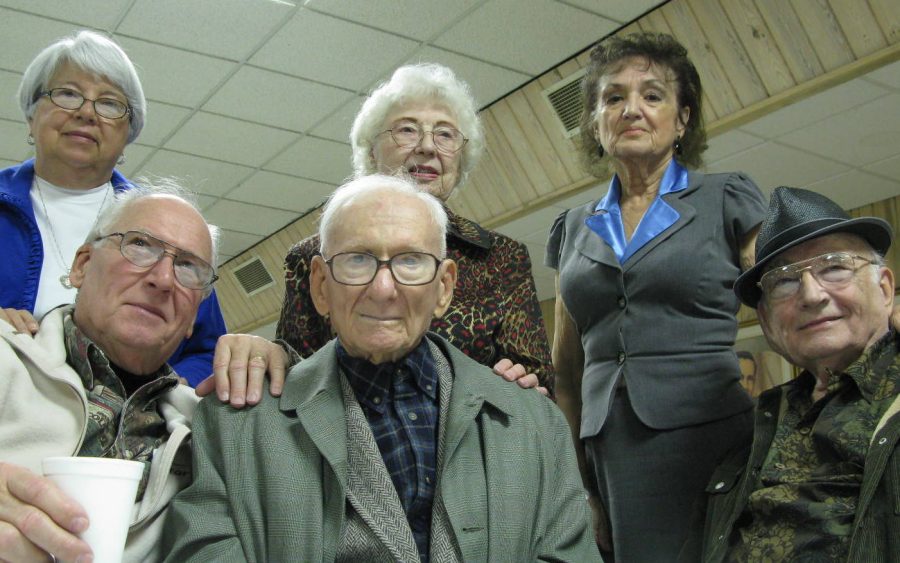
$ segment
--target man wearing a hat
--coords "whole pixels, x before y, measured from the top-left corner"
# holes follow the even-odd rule
[[[806,190],[782,187],[775,190],[756,245],[756,264],[737,279],[734,290],[743,303],[756,308],[764,334],[772,348],[803,370],[798,378],[761,394],[755,410],[753,443],[721,466],[710,483],[702,561],[900,561],[900,356],[900,338],[890,324],[895,285],[893,273],[882,260],[892,241],[890,224],[873,216],[853,219],[827,197]]]

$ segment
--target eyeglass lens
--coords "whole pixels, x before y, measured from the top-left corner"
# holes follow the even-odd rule
[[[76,110],[82,107],[84,103],[89,102],[93,104],[94,110],[98,115],[110,119],[117,119],[125,116],[128,112],[128,106],[122,102],[113,98],[99,98],[94,100],[90,100],[86,98],[78,91],[68,88],[55,88],[47,92],[51,101],[59,107],[69,110]]]
[[[332,275],[337,282],[347,285],[366,285],[373,281],[381,265],[388,265],[394,280],[403,285],[423,285],[431,282],[435,277],[439,260],[431,254],[418,252],[408,252],[398,254],[387,260],[380,260],[373,255],[366,253],[350,253],[338,253],[327,261],[331,269]]]
[[[415,122],[401,122],[390,129],[391,136],[398,146],[406,148],[418,145],[426,134],[431,134],[435,146],[443,152],[454,153],[461,149],[467,140],[458,129],[447,126],[440,126],[428,131]]]
[[[183,286],[190,289],[203,289],[211,284],[215,278],[215,273],[210,265],[192,253],[178,249],[173,253],[166,251],[166,243],[148,234],[137,231],[130,231],[123,234],[120,246],[121,254],[133,264],[140,267],[150,267],[155,265],[167,254],[172,255],[175,278]]]
[[[863,257],[850,255],[846,253],[832,253],[819,256],[772,270],[762,276],[760,284],[765,294],[771,298],[780,299],[790,297],[799,291],[803,272],[808,271],[817,282],[826,287],[839,287],[849,282],[856,270],[873,262]],[[864,263],[856,265],[857,260]]]

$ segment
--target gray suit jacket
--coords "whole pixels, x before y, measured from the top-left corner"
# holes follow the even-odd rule
[[[195,483],[175,499],[165,535],[170,561],[334,561],[347,531],[348,429],[333,341],[291,370],[282,398],[265,397],[255,408],[237,411],[213,398],[202,401],[194,426]],[[589,513],[582,489],[567,425],[554,403],[532,390],[524,390],[503,380],[435,335],[428,334],[447,359],[455,375],[446,418],[441,421],[445,441],[435,502],[443,503],[454,539],[465,561],[583,561],[600,560],[589,529]]]

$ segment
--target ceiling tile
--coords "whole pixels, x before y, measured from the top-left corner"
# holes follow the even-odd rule
[[[738,129],[735,129],[710,139],[708,143],[709,147],[703,154],[703,158],[706,163],[714,163],[723,158],[727,157],[761,143],[765,142],[765,140]]]
[[[351,128],[354,120],[366,97],[357,96],[345,102],[343,106],[335,113],[327,118],[321,123],[310,131],[313,135],[343,143],[348,143]]]
[[[136,172],[141,169],[141,164],[150,156],[152,152],[156,150],[154,147],[145,145],[138,143],[133,143],[126,146],[124,153],[126,158],[125,164],[117,165],[116,169],[127,177],[134,180],[141,175]]]
[[[258,235],[268,235],[278,230],[299,217],[296,213],[260,206],[226,200],[221,200],[209,208],[205,213],[207,220],[226,230]]]
[[[495,230],[516,240],[530,244],[535,244],[546,245],[549,230],[560,211],[554,207],[546,207],[538,211],[507,223]]]
[[[426,46],[419,50],[407,63],[432,62],[442,64],[451,68],[457,75],[461,79],[469,85],[476,100],[477,107],[484,107],[530,80],[531,76],[521,73],[515,72],[441,49]]]
[[[900,180],[900,153],[898,155],[867,165],[864,169],[873,173],[878,174],[890,179]],[[899,153],[900,151],[900,147],[897,147]]]
[[[258,171],[227,195],[228,199],[251,203],[303,213],[320,204],[334,191],[336,185],[265,171]]]
[[[896,154],[900,143],[900,94],[890,94],[854,108],[831,116],[824,120],[780,137],[779,142],[814,152],[826,157],[856,166],[868,164]]]
[[[116,31],[120,33],[182,48],[235,60],[242,60],[250,55],[252,51],[294,9],[291,3],[283,2],[235,0],[154,0],[150,2],[134,2],[127,16]]]
[[[555,270],[554,270],[543,265],[543,257],[538,264],[533,261],[533,271],[538,301],[542,301],[555,298]],[[553,335],[549,335],[551,339]]]
[[[203,109],[277,127],[303,132],[339,107],[343,103],[354,96],[352,92],[265,70],[244,66],[205,104]]]
[[[0,92],[3,92],[0,96],[0,119],[8,119],[14,121],[19,121],[24,123],[25,119],[19,107],[17,94],[20,82],[22,77],[21,73],[4,71],[0,70]]]
[[[76,30],[71,24],[23,13],[15,10],[0,8],[0,35],[3,39],[3,47],[0,51],[0,69],[23,73],[27,66],[40,51],[59,38],[72,34]],[[27,5],[31,6],[35,2],[27,1]]]
[[[284,72],[304,78],[351,89],[358,92],[365,91],[375,79],[393,67],[397,61],[404,60],[417,46],[416,42],[306,10],[300,12],[262,47],[249,61],[254,65]],[[284,56],[292,52],[297,56]]]
[[[243,179],[249,176],[253,172],[252,168],[210,159],[164,150],[157,151],[147,164],[141,168],[140,173],[168,176],[173,176],[180,179],[186,187],[199,193],[214,196],[222,196],[235,187]]]
[[[181,106],[196,107],[205,100],[235,67],[235,63],[173,48],[124,37],[115,37],[137,67],[147,97],[153,99]]]
[[[806,186],[809,189],[829,197],[845,209],[851,209],[886,199],[900,196],[900,178],[893,181],[856,169],[849,171]]]
[[[278,172],[295,175],[337,185],[342,184],[351,174],[351,154],[350,145],[311,137],[305,137],[267,164],[266,168]]]
[[[605,194],[608,190],[608,181],[598,181],[594,184],[587,187],[579,192],[552,204],[552,207],[556,207],[559,211],[563,211],[581,206],[591,201],[597,200]]]
[[[268,160],[296,138],[296,134],[273,128],[206,113],[201,111],[193,116],[171,139],[166,148],[251,166],[259,166]]]
[[[884,66],[871,72],[865,76],[866,79],[871,80],[898,90],[900,90],[900,61],[898,61]]]
[[[0,120],[0,158],[13,161],[18,163],[19,162],[33,156],[33,147],[28,145],[25,141],[28,133],[28,128],[22,121]]]
[[[310,0],[305,7],[324,12],[366,25],[404,36],[420,40],[427,40],[442,30],[445,23],[454,20],[483,0],[445,0],[435,3],[423,2],[419,0],[397,0],[389,2],[361,2],[357,0]]]
[[[8,7],[17,8],[38,15],[47,16],[56,20],[63,20],[95,29],[110,29],[122,15],[132,0],[81,0],[74,2],[67,0],[4,0],[3,4]]]
[[[666,3],[658,0],[566,0],[571,4],[575,5],[590,11],[595,14],[614,20],[620,24],[629,22],[654,7],[661,4]]]
[[[615,22],[551,0],[532,0],[527,9],[522,9],[521,0],[490,0],[438,37],[434,44],[440,47],[533,75],[539,74],[582,50],[618,27]]]
[[[805,152],[772,142],[767,142],[718,161],[709,167],[710,172],[722,172],[743,171],[752,178],[765,194],[769,194],[777,186],[803,187],[848,170],[848,166]]]
[[[196,194],[197,201],[200,208],[203,212],[217,202],[219,198],[207,195],[201,194]],[[220,259],[221,262],[221,256]]]
[[[190,112],[190,110],[156,101],[149,101],[145,125],[139,137],[141,143],[149,145],[158,146],[167,138]]]
[[[238,255],[249,247],[257,243],[263,239],[262,236],[239,232],[237,232],[222,228],[219,224],[221,231],[221,237],[219,246],[220,260],[220,266],[226,261],[220,256],[229,256],[233,257]],[[205,218],[212,223],[217,224],[208,216]]]
[[[882,87],[861,79],[856,79],[775,111],[741,127],[746,131],[765,138],[773,139],[808,126],[885,95],[889,92]]]

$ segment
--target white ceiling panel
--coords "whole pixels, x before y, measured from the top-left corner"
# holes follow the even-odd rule
[[[262,69],[244,66],[207,102],[203,109],[211,112],[229,115],[256,122],[297,131],[304,131],[337,109],[340,105],[354,96],[352,92]]]
[[[442,64],[451,68],[463,80],[470,85],[473,94],[479,107],[485,106],[519,87],[530,79],[528,75],[509,70],[471,58],[433,47],[424,47],[405,63],[432,62]]]
[[[538,261],[532,261],[532,270],[534,277],[537,295],[539,300],[545,300],[555,297],[555,270],[554,270],[543,265],[543,257]],[[548,335],[552,339],[553,335]]]
[[[251,166],[259,166],[268,160],[291,142],[297,138],[296,134],[273,128],[203,112],[199,112],[193,116],[171,139],[167,146],[175,150]]]
[[[490,0],[451,28],[434,42],[437,46],[477,58],[528,74],[540,73],[568,58],[618,27],[615,22],[576,8],[550,0],[532,0],[524,10],[520,0]]]
[[[19,162],[33,155],[33,147],[26,143],[26,138],[29,131],[23,121],[4,120],[0,120],[0,156],[4,159]]]
[[[156,101],[149,101],[145,125],[139,137],[141,143],[156,146],[160,146],[183,120],[190,114],[190,110],[185,108],[171,105]]]
[[[719,160],[748,149],[765,141],[761,138],[738,129],[719,135],[708,141],[709,147],[703,155],[703,158],[706,163],[714,163]]]
[[[547,207],[539,211],[509,222],[498,228],[496,230],[516,240],[528,243],[546,244],[550,228],[556,218],[559,214],[560,210],[554,207]]]
[[[200,193],[218,197],[224,195],[234,188],[241,180],[247,177],[253,172],[253,168],[238,165],[234,164],[166,150],[160,150],[154,154],[149,162],[141,169],[141,173],[174,176],[182,180],[187,187]]]
[[[81,0],[74,2],[67,0],[6,0],[2,3],[6,6],[16,8],[34,14],[71,22],[82,26],[108,30],[119,20],[129,5],[133,3],[133,0]]]
[[[18,104],[17,92],[22,75],[20,73],[4,71],[0,70],[0,119],[6,119],[24,122],[24,118]]]
[[[229,199],[303,213],[318,205],[332,193],[336,186],[332,184],[324,183],[266,171],[259,171],[244,182],[237,188],[228,194]]]
[[[567,3],[577,6],[596,14],[615,21],[619,23],[627,23],[659,4],[658,0],[566,0]]]
[[[311,130],[312,135],[332,140],[343,143],[348,143],[350,131],[354,120],[365,99],[363,96],[355,96],[354,98],[346,101],[342,107]]]
[[[892,88],[895,90],[900,91],[900,61],[898,61],[884,66],[869,73],[866,78]]]
[[[157,149],[153,147],[136,142],[126,146],[124,153],[126,158],[125,162],[121,165],[117,165],[116,169],[130,179],[136,179],[143,174],[140,173],[141,164]]]
[[[606,193],[608,189],[608,182],[602,181],[578,193],[552,204],[553,207],[560,211],[566,210],[581,206],[591,201],[598,200],[602,195]]]
[[[205,213],[205,210],[215,204],[219,199],[215,197],[207,195],[201,194],[196,194],[198,204],[201,210]],[[221,261],[221,255],[220,258]]]
[[[484,2],[484,0],[446,0],[436,3],[423,2],[419,0],[368,1],[362,2],[358,0],[311,0],[306,3],[306,7],[320,11],[406,37],[424,41],[439,33],[447,22],[457,19],[475,6]]]
[[[873,83],[862,80],[853,80],[830,89],[775,111],[742,127],[746,131],[768,139],[774,139],[835,116],[840,113],[854,108],[888,94],[888,90]]]
[[[769,194],[774,187],[781,186],[804,187],[833,175],[839,174],[848,170],[848,166],[806,152],[772,142],[768,142],[721,160],[709,166],[711,172],[743,171],[750,175],[765,194]]]
[[[350,150],[350,145],[311,137],[305,137],[268,163],[266,168],[275,171],[333,184],[340,184],[351,175]]]
[[[0,35],[3,47],[0,51],[0,69],[8,70],[21,73],[39,52],[56,40],[77,30],[73,25],[8,9],[0,8]]]
[[[900,94],[889,94],[844,112],[836,114],[812,125],[780,137],[779,142],[810,151],[855,166],[860,166],[881,160],[897,153],[900,141]]]
[[[251,64],[346,88],[359,92],[365,90],[370,83],[404,59],[418,46],[416,42],[314,12],[305,10],[299,12],[250,59]],[[373,59],[373,53],[378,53],[377,58]]]
[[[136,1],[117,31],[121,33],[233,60],[244,60],[294,9],[289,3],[260,0],[152,0],[154,1]]]
[[[887,178],[900,180],[900,154],[877,162],[876,162],[864,167],[865,170],[882,176]],[[900,147],[898,147],[898,154],[900,151]]]
[[[194,108],[207,99],[219,84],[234,71],[235,63],[144,41],[121,37],[116,37],[137,68],[147,97],[173,104]]]
[[[827,196],[846,209],[851,209],[896,196],[900,193],[900,180],[890,180],[856,169],[849,171],[806,186],[807,188]]]
[[[263,236],[268,235],[278,230],[297,218],[299,214],[277,209],[227,200],[221,200],[206,211],[206,218],[213,223],[224,229]]]
[[[219,251],[221,256],[236,256],[251,246],[261,241],[264,237],[257,235],[233,231],[223,228],[221,232],[220,247]],[[209,216],[207,211],[206,218],[214,224],[216,224]],[[217,225],[221,228],[223,226]]]

